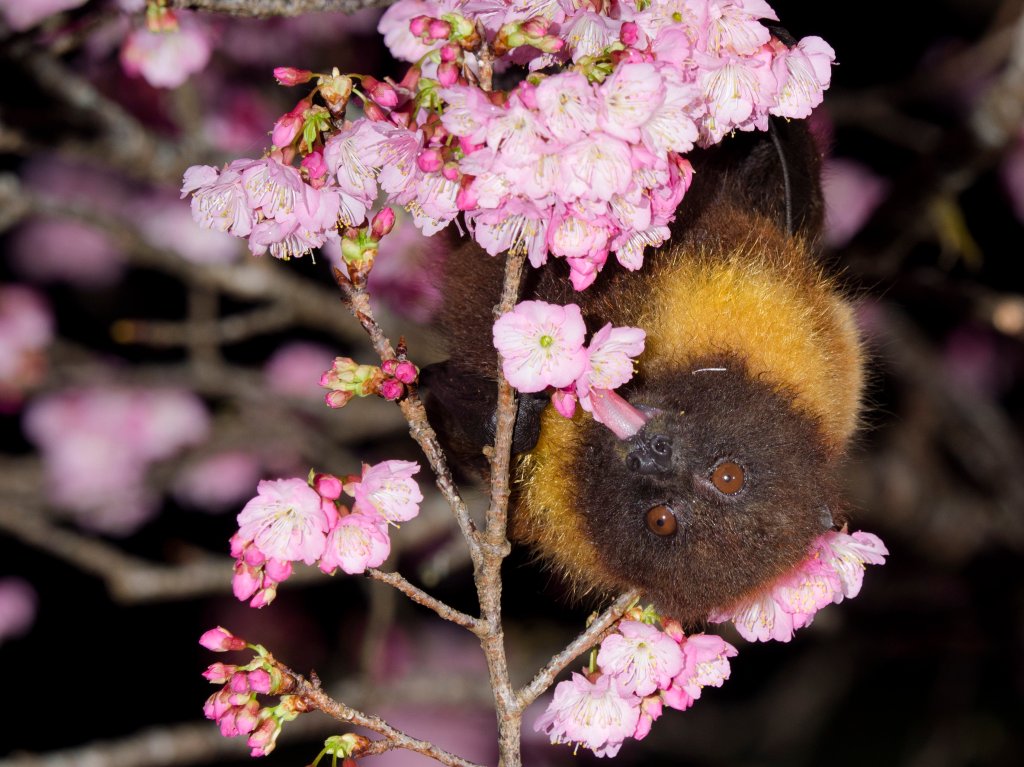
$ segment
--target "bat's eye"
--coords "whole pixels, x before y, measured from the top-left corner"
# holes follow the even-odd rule
[[[676,518],[669,506],[661,505],[650,508],[646,514],[646,522],[647,526],[651,531],[660,536],[668,536],[674,534],[677,528],[677,523]]]
[[[718,491],[726,495],[733,495],[739,492],[744,486],[744,469],[738,464],[731,461],[726,461],[717,465],[714,469],[711,476],[711,482]]]

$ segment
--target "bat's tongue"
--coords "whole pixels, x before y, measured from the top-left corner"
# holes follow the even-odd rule
[[[619,438],[625,440],[635,435],[644,425],[649,417],[617,394],[612,390],[594,390],[591,394],[592,415],[596,421],[605,425]]]

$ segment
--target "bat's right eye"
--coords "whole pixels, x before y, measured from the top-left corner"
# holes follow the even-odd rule
[[[657,505],[646,512],[646,523],[649,530],[660,536],[668,536],[674,534],[677,528],[677,520],[671,509],[665,505]]]

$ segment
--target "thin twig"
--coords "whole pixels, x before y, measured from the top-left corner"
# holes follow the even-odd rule
[[[279,670],[291,678],[294,684],[289,693],[297,695],[310,707],[320,710],[339,721],[363,727],[383,736],[384,741],[376,741],[364,755],[376,754],[395,749],[404,749],[425,755],[449,767],[479,767],[481,766],[457,756],[428,742],[414,738],[395,728],[379,717],[367,714],[336,701],[322,689],[317,679],[310,681],[278,662],[274,661]]]
[[[550,662],[535,676],[533,680],[516,694],[516,704],[521,713],[552,685],[558,674],[577,658],[591,647],[599,643],[603,636],[639,597],[639,591],[630,591],[620,596],[593,621],[589,627],[562,651],[552,658]]]
[[[385,572],[371,567],[366,573],[373,579],[391,586],[401,592],[411,600],[433,611],[440,617],[478,634],[481,629],[480,622],[471,616],[455,609],[437,599],[415,586],[397,572]]]
[[[409,426],[410,434],[423,451],[435,475],[437,486],[450,506],[469,547],[475,566],[479,558],[479,546],[476,539],[476,527],[470,516],[469,510],[458,490],[439,441],[427,418],[425,409],[415,390],[411,390],[398,404]],[[394,348],[376,321],[370,305],[369,295],[364,288],[354,285],[341,272],[334,270],[335,279],[350,310],[368,334],[374,349],[382,360],[393,359],[397,356]]]
[[[119,343],[143,345],[156,348],[186,346],[192,338],[198,336],[222,345],[239,343],[262,335],[278,332],[288,328],[295,320],[295,312],[292,307],[282,304],[275,304],[270,306],[228,316],[205,322],[180,322],[133,319],[120,320],[112,327],[112,334]]]

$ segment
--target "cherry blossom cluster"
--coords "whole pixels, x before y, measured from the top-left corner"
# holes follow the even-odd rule
[[[260,481],[257,496],[249,501],[238,515],[239,530],[231,539],[231,552],[235,560],[233,587],[236,598],[262,608],[275,598],[278,584],[291,576],[293,562],[301,561],[308,565],[318,565],[323,572],[332,574],[339,569],[348,574],[357,574],[383,563],[390,552],[389,524],[396,526],[417,516],[423,496],[413,476],[421,469],[417,463],[390,459],[374,465],[364,465],[360,476],[339,477],[311,472],[307,480],[296,478]],[[351,509],[340,501],[342,493],[352,498]]]
[[[204,706],[204,715],[217,723],[224,737],[246,736],[252,757],[264,756],[273,751],[283,723],[294,719],[304,710],[298,697],[284,694],[275,706],[262,706],[257,695],[279,695],[290,687],[291,680],[281,673],[264,647],[257,645],[251,645],[220,626],[204,633],[200,639],[200,645],[215,652],[253,650],[257,655],[246,665],[236,665],[219,662],[210,665],[202,675],[211,683],[223,686],[209,697]]]
[[[502,372],[512,386],[529,394],[553,387],[552,401],[557,411],[568,419],[573,417],[577,403],[597,421],[609,427],[621,438],[630,437],[643,425],[646,419],[613,391],[631,379],[634,371],[634,360],[644,349],[645,331],[631,327],[614,327],[609,323],[596,332],[588,345],[584,346],[586,328],[578,304],[559,306],[540,301],[523,301],[496,321],[493,330],[493,342],[502,359]]]
[[[665,706],[684,711],[699,698],[704,686],[720,687],[730,674],[729,659],[737,654],[734,647],[718,636],[703,634],[686,635],[677,621],[660,618],[651,608],[642,611],[634,607],[591,655],[590,669],[556,685],[553,700],[535,724],[535,730],[547,733],[553,743],[578,744],[591,750],[599,757],[615,757],[626,738],[643,739],[650,731],[652,723],[661,716]]]
[[[364,397],[376,394],[385,399],[394,401],[400,399],[406,393],[406,386],[415,382],[419,372],[416,366],[406,359],[390,359],[383,361],[382,366],[362,365],[349,358],[337,357],[334,362],[331,369],[323,373],[320,380],[320,386],[329,390],[325,398],[326,404],[333,409],[345,406],[353,397]]]
[[[845,528],[841,532],[833,531],[824,534],[815,541],[807,558],[791,571],[772,584],[761,594],[753,599],[714,614],[708,619],[715,623],[731,621],[742,636],[749,641],[790,641],[797,629],[810,625],[816,612],[829,604],[838,604],[845,598],[854,598],[860,591],[866,564],[884,564],[888,550],[876,535],[860,531],[848,534]]]
[[[302,255],[340,235],[357,242],[378,196],[407,209],[425,235],[436,233],[462,212],[471,234],[488,253],[521,252],[537,267],[551,255],[566,258],[575,289],[590,286],[612,252],[625,269],[640,268],[645,248],[662,244],[693,174],[685,153],[718,142],[734,130],[767,130],[769,116],[806,117],[830,82],[833,51],[821,38],[807,37],[791,48],[773,36],[762,21],[778,18],[765,0],[613,0],[599,5],[579,0],[400,0],[383,15],[378,29],[395,57],[413,64],[401,82],[281,67],[274,74],[287,87],[316,81],[315,89],[274,124],[272,150],[261,160],[238,160],[221,169],[198,165],[186,172],[182,194],[193,193],[192,214],[201,225],[248,238],[251,252],[284,258]],[[485,69],[525,64],[527,76],[508,91],[485,90]],[[364,117],[350,121],[345,110],[353,95],[361,102]]]
[[[25,392],[40,384],[45,372],[45,349],[53,339],[54,323],[52,314],[45,300],[33,290],[19,285],[0,285],[0,412],[16,409],[21,403]]]

